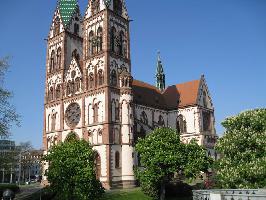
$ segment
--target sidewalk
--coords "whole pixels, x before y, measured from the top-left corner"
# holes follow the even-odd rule
[[[20,192],[17,194],[16,195],[15,200],[22,200],[27,197],[36,192],[42,189],[42,186],[39,184],[33,184],[31,185],[21,186],[20,188]]]

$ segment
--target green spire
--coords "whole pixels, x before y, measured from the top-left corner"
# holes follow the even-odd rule
[[[75,13],[78,8],[78,5],[77,0],[59,0],[58,3],[60,14],[63,22],[65,26],[69,26],[67,25],[69,24],[73,14]]]
[[[163,91],[165,88],[165,76],[162,63],[160,55],[160,52],[158,52],[157,64],[156,75],[156,87],[161,91]]]

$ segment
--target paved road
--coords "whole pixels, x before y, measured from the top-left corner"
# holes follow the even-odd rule
[[[15,200],[22,200],[32,194],[38,191],[42,188],[39,184],[33,184],[35,185],[24,186],[20,188],[20,193],[17,194],[15,198]]]

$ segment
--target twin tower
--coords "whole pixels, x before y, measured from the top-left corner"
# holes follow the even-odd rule
[[[83,138],[91,143],[93,147],[98,153],[96,160],[97,175],[105,188],[126,187],[134,186],[135,182],[133,170],[136,158],[133,149],[133,105],[132,83],[130,53],[129,24],[129,17],[123,0],[90,0],[84,17],[81,15],[77,0],[59,0],[53,18],[48,38],[47,47],[46,74],[45,106],[44,119],[43,143],[46,154],[53,145],[67,139],[69,135],[75,134],[78,139]],[[48,181],[44,176],[44,182]],[[45,169],[49,168],[46,163]]]

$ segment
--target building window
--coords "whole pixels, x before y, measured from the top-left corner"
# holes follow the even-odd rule
[[[120,168],[120,154],[121,153],[117,152],[115,154],[115,167],[116,169]]]
[[[119,120],[119,105],[120,104],[116,103],[115,110],[115,119],[116,121]]]
[[[72,57],[75,58],[78,62],[80,59],[80,57],[76,48],[72,53]]]
[[[48,100],[51,101],[54,99],[54,91],[53,87],[51,87],[48,93]]]
[[[97,44],[97,52],[101,52],[102,51],[103,37],[103,32],[102,27],[99,27],[97,31],[97,41],[98,39]]]
[[[158,125],[162,127],[166,126],[165,125],[165,123],[163,118],[160,114],[159,118]]]
[[[143,111],[141,114],[140,121],[145,124],[148,125],[148,119],[146,113]]]
[[[54,36],[58,35],[60,32],[60,21],[59,17],[56,17],[54,25]]]
[[[97,14],[100,10],[100,1],[98,0],[92,0],[91,3],[91,9],[92,15],[93,15]]]
[[[117,86],[117,75],[115,70],[112,70],[111,75],[111,85],[113,86]]]
[[[184,115],[179,115],[177,118],[176,124],[176,128],[177,132],[183,134],[181,133],[186,133],[187,131],[187,126],[186,121],[183,116]]]
[[[57,85],[56,90],[56,99],[59,99],[61,96],[61,86],[59,85]]]
[[[113,26],[111,29],[111,34],[110,38],[111,42],[110,40],[111,47],[111,51],[114,52],[115,52],[115,42],[116,34],[116,30]]]
[[[62,57],[61,53],[61,49],[60,46],[57,50],[57,68],[60,69],[61,67],[61,57]]]
[[[75,81],[74,85],[75,83],[74,90],[75,88],[75,93],[80,91],[80,81],[81,83],[80,78],[76,78]]]
[[[122,30],[119,35],[119,41],[118,45],[119,55],[123,56],[123,49],[124,37],[124,33]]]
[[[56,113],[52,115],[52,119],[51,130],[52,132],[55,131],[56,121]]]
[[[102,70],[99,70],[98,75],[98,84],[99,86],[103,85],[104,81],[104,77],[103,72]]]
[[[93,88],[94,84],[94,77],[93,73],[90,73],[89,75],[88,86],[90,89]]]
[[[75,23],[74,26],[74,34],[77,35],[79,34],[79,24]]]
[[[203,122],[203,131],[210,131],[211,129],[211,116],[210,112],[204,111],[202,112]]]
[[[98,104],[96,103],[93,108],[93,122],[96,123],[98,122]]]
[[[88,44],[89,48],[89,55],[93,55],[94,53],[94,43],[93,45],[94,41],[93,40],[94,36],[94,32],[92,31],[90,31],[89,36],[89,46]]]
[[[53,50],[50,57],[50,72],[53,72],[55,68],[55,51]]]
[[[121,0],[114,0],[113,3],[114,4],[113,7],[114,12],[119,15],[122,15],[122,4]]]

